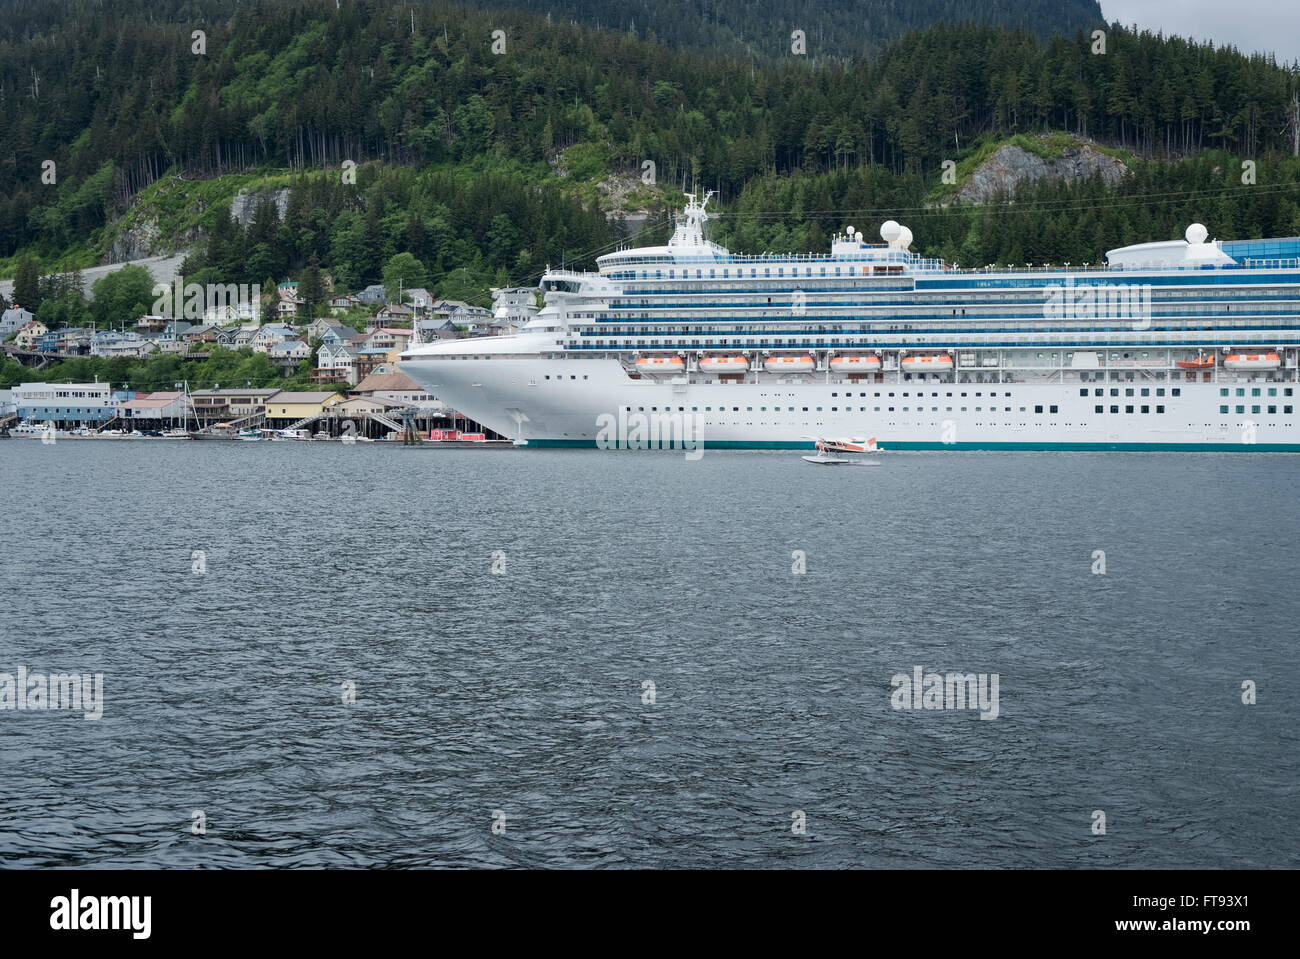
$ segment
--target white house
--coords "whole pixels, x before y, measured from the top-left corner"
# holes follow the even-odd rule
[[[358,352],[355,348],[346,344],[323,343],[317,351],[317,370],[314,376],[319,382],[346,382],[351,385],[358,381]]]
[[[16,332],[25,324],[34,320],[34,314],[18,306],[14,306],[0,314],[0,341]]]
[[[270,324],[255,329],[247,342],[256,352],[267,352],[275,345],[292,338],[296,338],[298,334],[290,327],[278,324]]]
[[[279,342],[270,347],[266,352],[271,361],[278,366],[289,368],[296,367],[301,361],[310,357],[311,350],[308,344],[300,339],[293,339]]]

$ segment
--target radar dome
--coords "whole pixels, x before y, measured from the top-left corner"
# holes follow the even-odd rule
[[[896,221],[888,220],[881,225],[880,232],[881,237],[888,243],[893,243],[898,237],[902,228]]]
[[[1208,230],[1202,223],[1193,223],[1187,229],[1185,233],[1185,239],[1190,244],[1199,244],[1205,242],[1208,235]]]
[[[851,225],[846,228],[846,231],[849,236],[853,236],[857,230]]]
[[[902,250],[907,250],[913,239],[912,231],[908,228],[904,226],[900,227],[897,244]]]

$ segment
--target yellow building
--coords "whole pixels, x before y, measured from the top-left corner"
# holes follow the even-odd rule
[[[341,394],[333,392],[302,392],[280,391],[265,399],[265,412],[268,419],[296,421],[319,414],[342,402],[344,398]]]

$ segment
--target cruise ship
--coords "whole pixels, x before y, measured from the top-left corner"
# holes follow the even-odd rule
[[[444,403],[521,445],[620,448],[813,448],[818,437],[870,437],[892,450],[1125,450],[1300,451],[1300,239],[1217,241],[1202,224],[1190,224],[1181,240],[1137,244],[1108,252],[1105,265],[963,269],[911,252],[912,231],[891,220],[883,224],[876,244],[851,225],[833,239],[829,253],[742,255],[707,239],[708,196],[689,200],[667,245],[624,249],[598,258],[596,272],[547,269],[540,282],[544,305],[516,334],[413,344],[402,356],[401,368]]]

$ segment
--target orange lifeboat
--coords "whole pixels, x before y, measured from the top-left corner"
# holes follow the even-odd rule
[[[1212,356],[1202,356],[1192,360],[1183,360],[1177,361],[1177,366],[1182,369],[1189,370],[1201,370],[1213,368],[1215,364],[1215,358]]]
[[[837,354],[830,361],[830,368],[832,372],[846,374],[868,374],[880,371],[882,365],[879,357],[873,354]]]
[[[782,354],[767,357],[764,361],[764,367],[767,371],[777,373],[810,373],[814,371],[816,366],[814,358],[807,354]]]
[[[901,364],[902,371],[909,373],[929,373],[949,371],[953,369],[953,358],[947,354],[923,354],[904,357]]]
[[[701,371],[725,374],[747,372],[749,368],[749,359],[743,355],[707,355],[700,358],[699,367]]]
[[[1281,357],[1278,353],[1265,353],[1253,354],[1242,353],[1227,355],[1224,359],[1223,364],[1226,369],[1241,370],[1271,370],[1279,368],[1282,362]]]
[[[635,364],[638,371],[644,373],[668,374],[685,372],[685,362],[680,356],[644,356],[637,359]]]

